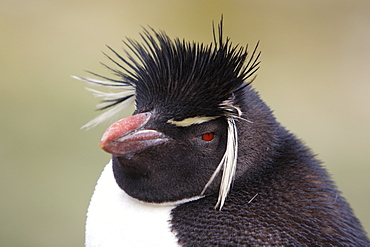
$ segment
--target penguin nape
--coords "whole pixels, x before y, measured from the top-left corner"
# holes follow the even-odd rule
[[[223,38],[222,19],[217,28],[213,27],[214,41],[209,45],[170,38],[164,33],[145,29],[141,35],[142,43],[128,38],[125,42],[126,49],[124,57],[109,47],[113,56],[106,55],[113,66],[103,65],[115,74],[113,79],[90,72],[96,79],[75,77],[81,80],[108,88],[112,91],[103,92],[90,89],[95,95],[104,99],[99,108],[108,110],[83,127],[89,128],[121,113],[134,102],[135,110],[132,116],[117,121],[106,130],[100,143],[101,148],[112,154],[112,160],[105,168],[97,184],[89,206],[86,225],[86,246],[266,246],[370,246],[369,240],[359,221],[320,163],[310,149],[278,122],[269,108],[250,85],[259,66],[259,53],[256,46],[250,53],[245,47],[232,44],[229,38]]]

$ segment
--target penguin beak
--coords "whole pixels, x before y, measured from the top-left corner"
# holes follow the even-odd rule
[[[116,155],[122,156],[139,152],[150,147],[161,144],[171,139],[165,135],[157,130],[149,129],[145,129],[144,126],[147,123],[151,116],[151,113],[147,112],[134,115],[120,120],[111,125],[106,131],[103,136],[100,142],[100,147],[107,152]]]

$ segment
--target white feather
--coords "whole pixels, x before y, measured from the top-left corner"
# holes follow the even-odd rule
[[[84,78],[76,76],[70,76],[73,78],[87,83],[94,86],[102,86],[112,88],[122,87],[126,87],[129,91],[129,89],[135,89],[130,85],[124,84],[120,82],[117,82],[105,80],[100,80],[92,78]]]
[[[171,217],[171,210],[177,205],[165,205],[145,203],[139,201],[126,194],[117,184],[114,178],[111,161],[105,168],[99,179],[92,197],[88,211],[86,225],[86,232],[85,247],[92,247],[147,246],[178,246],[177,240],[174,232],[172,232],[170,223]]]
[[[94,96],[94,97],[98,98],[111,99],[124,97],[128,95],[133,94],[133,92],[128,90],[127,91],[117,92],[106,92],[100,91],[90,88],[86,88],[86,90],[92,92]]]
[[[72,76],[72,78],[82,81],[86,82],[94,86],[102,86],[115,89],[119,88],[124,91],[116,92],[106,92],[100,91],[90,88],[86,88],[86,90],[93,93],[94,97],[101,98],[106,101],[97,105],[98,108],[103,108],[111,104],[111,100],[119,99],[130,95],[135,95],[135,88],[129,85],[116,82],[100,80],[89,78],[83,78],[75,76]],[[110,109],[99,115],[81,127],[81,129],[89,129],[98,125],[104,122],[116,118],[117,120],[124,110],[132,105],[136,97],[133,96],[128,99],[113,106]]]
[[[132,105],[135,99],[136,98],[132,97],[114,106],[108,110],[98,116],[81,127],[83,129],[88,129],[96,126],[100,124],[113,118],[118,118],[119,114],[123,112],[124,110]]]
[[[228,124],[228,128],[227,143],[225,152],[218,166],[209,180],[205,186],[201,194],[203,195],[206,190],[216,177],[222,169],[223,171],[219,190],[219,194],[217,203],[215,206],[216,209],[218,206],[221,211],[232,184],[235,173],[237,161],[238,141],[237,130],[234,118],[230,117],[227,120]]]

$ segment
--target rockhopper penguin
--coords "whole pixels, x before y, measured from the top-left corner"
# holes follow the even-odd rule
[[[269,108],[250,85],[259,66],[259,53],[257,47],[248,54],[247,48],[232,44],[228,38],[223,39],[222,20],[217,28],[213,28],[214,41],[208,45],[176,39],[172,40],[163,32],[144,29],[141,43],[131,39],[124,42],[127,47],[125,57],[109,48],[115,58],[107,55],[113,66],[106,66],[114,73],[115,79],[91,73],[99,79],[77,78],[94,84],[120,90],[117,92],[102,92],[89,89],[104,100],[100,108],[109,110],[87,124],[87,129],[121,112],[134,101],[136,108],[132,116],[120,120],[110,126],[104,134],[100,143],[101,148],[112,154],[112,160],[105,168],[96,186],[88,211],[86,227],[86,246],[104,246],[108,247],[131,246],[370,246],[367,236],[351,209],[313,153],[298,139],[278,123]]]

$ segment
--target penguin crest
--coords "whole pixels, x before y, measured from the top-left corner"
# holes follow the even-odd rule
[[[114,79],[90,72],[89,73],[101,79],[95,79],[76,77],[75,78],[98,86],[119,89],[119,93],[105,92],[89,89],[96,97],[103,98],[103,102],[97,106],[101,110],[110,109],[85,125],[81,128],[91,128],[109,119],[133,103],[133,99],[136,98],[136,112],[142,112],[155,110],[175,122],[190,118],[200,117],[241,116],[235,96],[239,91],[250,84],[255,78],[255,73],[259,67],[260,52],[257,52],[258,43],[249,57],[247,47],[233,46],[229,38],[223,39],[223,24],[221,19],[217,33],[213,24],[213,35],[214,41],[208,45],[177,39],[171,40],[169,36],[163,31],[158,32],[151,28],[149,32],[146,28],[141,35],[143,44],[128,38],[124,41],[126,58],[122,56],[108,46],[108,48],[116,58],[103,54],[119,68],[114,68],[105,64],[102,64],[114,73],[118,78]]]

